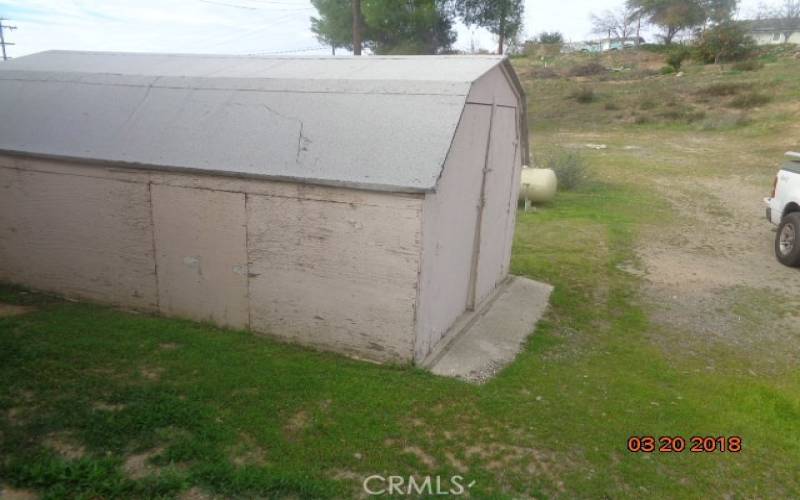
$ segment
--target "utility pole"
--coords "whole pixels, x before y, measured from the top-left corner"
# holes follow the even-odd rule
[[[4,18],[0,18],[0,45],[2,48],[2,57],[4,61],[8,59],[6,51],[6,45],[15,45],[14,43],[10,43],[5,41],[4,34],[4,30],[8,30],[10,31],[18,29],[16,26],[3,25]]]
[[[361,55],[362,42],[361,17],[361,0],[352,0],[352,13],[353,21],[352,23],[353,53],[356,57]]]

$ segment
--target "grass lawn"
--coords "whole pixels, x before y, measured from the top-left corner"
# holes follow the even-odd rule
[[[684,324],[654,321],[660,303],[645,293],[647,278],[628,270],[641,265],[640,247],[654,234],[671,231],[686,221],[662,183],[735,178],[768,185],[782,150],[798,144],[800,69],[796,61],[778,57],[753,74],[690,66],[683,77],[613,79],[533,78],[537,60],[515,59],[529,94],[534,149],[541,160],[565,150],[581,150],[592,177],[576,190],[560,194],[554,204],[518,216],[512,272],[555,285],[550,311],[515,362],[483,387],[438,377],[413,368],[377,366],[193,322],[166,319],[55,299],[7,286],[0,287],[0,302],[32,306],[31,313],[0,318],[0,485],[52,497],[308,497],[348,497],[362,494],[362,480],[371,474],[465,476],[472,497],[795,497],[800,495],[800,378],[795,357],[760,370],[770,355],[723,342],[688,342],[701,335]],[[630,436],[742,436],[743,450],[737,453],[629,453],[625,443]],[[742,111],[707,97],[707,87],[721,81],[753,83],[741,92],[769,93],[771,104]],[[739,287],[733,301],[751,331],[778,327],[759,310],[772,307],[757,288]],[[584,104],[569,97],[575,89],[590,85],[599,99]],[[800,334],[781,341],[789,353],[800,346]],[[586,149],[583,143],[603,143],[607,149]]]

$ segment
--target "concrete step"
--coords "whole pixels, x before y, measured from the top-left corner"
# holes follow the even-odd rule
[[[511,277],[498,288],[493,296],[486,300],[482,307],[460,319],[453,328],[449,341],[439,346],[421,365],[438,375],[458,378],[476,383],[482,383],[493,377],[504,367],[513,361],[526,339],[534,330],[538,321],[546,310],[553,286],[520,277]]]

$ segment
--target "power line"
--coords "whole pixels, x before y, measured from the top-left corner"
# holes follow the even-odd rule
[[[4,18],[0,18],[0,45],[2,48],[2,56],[4,61],[8,59],[6,51],[6,45],[15,45],[14,43],[6,42],[4,35],[4,30],[8,30],[10,31],[18,29],[16,26],[3,25]]]
[[[272,3],[262,4],[258,6],[238,3],[232,3],[214,0],[198,0],[199,2],[213,5],[248,10],[263,10],[271,12],[300,12],[314,9],[314,7],[307,6],[305,7],[301,7],[297,4]],[[292,6],[292,8],[267,8],[266,5],[287,6]]]
[[[323,49],[327,50],[327,47],[320,45],[316,46],[297,49],[269,52],[261,52],[249,54],[250,55],[273,55],[288,54],[302,52],[306,52],[318,50],[323,50]]]
[[[294,16],[293,14],[285,14],[275,19],[272,19],[270,23],[264,24],[256,28],[241,33],[237,33],[231,36],[209,43],[203,44],[202,47],[206,47],[226,45],[232,42],[240,41],[264,31],[270,27],[273,26]]]

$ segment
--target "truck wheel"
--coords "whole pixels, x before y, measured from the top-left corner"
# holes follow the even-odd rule
[[[784,217],[778,227],[775,242],[775,253],[778,261],[787,266],[796,267],[800,266],[800,212],[791,213]]]

